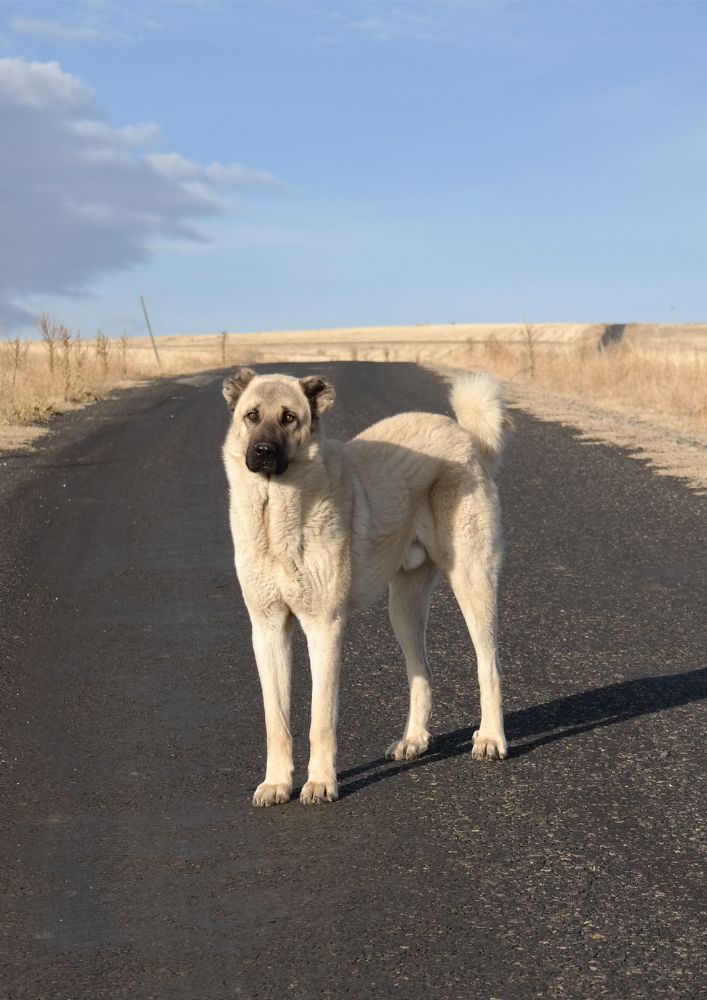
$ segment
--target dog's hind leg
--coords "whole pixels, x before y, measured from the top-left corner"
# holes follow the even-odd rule
[[[448,574],[449,582],[461,609],[476,651],[481,713],[479,729],[473,734],[472,757],[477,760],[490,759],[503,759],[507,757],[507,744],[504,732],[501,687],[501,674],[497,650],[496,633],[496,593],[497,573],[492,567],[492,559],[484,561],[482,552],[477,549],[467,566],[461,558]]]
[[[292,617],[288,608],[269,609],[267,613],[250,609],[253,644],[263,696],[267,738],[267,762],[265,779],[255,790],[253,801],[254,806],[268,806],[287,802],[291,796],[293,769],[292,742],[289,725],[290,705],[291,647]]]
[[[425,638],[430,596],[438,575],[437,568],[429,561],[425,561],[422,565],[412,570],[399,570],[389,585],[389,615],[397,639],[404,654],[408,679],[410,696],[408,721],[402,738],[393,742],[385,753],[388,758],[394,760],[413,759],[427,750],[430,735],[427,728],[432,704],[429,666],[427,658]]]

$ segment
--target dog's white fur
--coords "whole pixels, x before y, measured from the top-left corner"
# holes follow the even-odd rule
[[[476,650],[482,719],[472,739],[474,759],[501,759],[507,756],[501,701],[501,679],[496,642],[496,590],[502,550],[498,496],[493,477],[501,455],[508,420],[497,382],[485,374],[458,376],[451,386],[451,402],[458,421],[429,413],[404,413],[376,423],[348,443],[324,439],[319,418],[335,398],[331,385],[315,377],[301,380],[285,375],[257,375],[242,368],[224,383],[224,393],[234,416],[222,451],[230,487],[230,517],[237,573],[251,620],[253,645],[263,693],[267,738],[267,763],[264,781],[257,788],[252,802],[263,807],[290,799],[294,766],[290,730],[290,637],[293,618],[297,617],[307,638],[312,676],[312,693],[309,772],[300,797],[306,805],[338,797],[336,769],[336,731],[341,644],[344,625],[351,612],[378,599],[388,587],[390,620],[405,657],[410,691],[409,715],[403,735],[386,752],[394,760],[411,759],[428,749],[431,690],[424,636],[431,592],[441,571],[446,576],[460,606]],[[281,475],[252,471],[244,463],[255,434],[253,419],[274,428],[289,464]]]

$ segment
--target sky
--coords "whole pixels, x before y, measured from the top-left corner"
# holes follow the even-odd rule
[[[147,301],[155,332],[167,334],[451,322],[706,322],[707,311],[707,2],[491,0],[231,0],[50,0],[0,1],[0,336],[30,335],[41,310],[83,333],[144,334],[140,295]]]

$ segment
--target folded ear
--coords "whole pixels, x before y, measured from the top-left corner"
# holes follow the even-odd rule
[[[300,380],[300,385],[309,402],[312,416],[312,422],[315,423],[319,416],[333,405],[335,398],[335,391],[333,386],[326,380],[318,376],[308,376]]]
[[[251,369],[246,367],[242,367],[237,369],[224,380],[222,387],[223,395],[231,412],[233,412],[242,393],[251,380],[255,377],[256,373]]]

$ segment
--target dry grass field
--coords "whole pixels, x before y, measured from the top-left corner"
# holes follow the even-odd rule
[[[160,376],[191,373],[239,361],[225,336],[186,339],[183,347],[172,343],[161,345],[159,365],[149,342],[126,337],[111,339],[99,332],[94,339],[86,339],[49,317],[41,316],[38,325],[41,340],[6,340],[0,343],[0,425],[19,426],[45,423],[55,415],[102,398],[113,389]]]
[[[373,328],[358,330],[295,331],[278,334],[239,335],[235,342],[242,357],[266,362],[334,360],[407,361],[443,369],[485,370],[508,382],[653,420],[680,432],[699,436],[707,434],[707,325],[669,327],[630,325],[621,331],[601,325],[560,324],[524,325],[462,325]]]
[[[0,341],[0,445],[28,439],[27,429],[46,423],[55,414],[92,402],[117,388],[162,375],[188,374],[227,365],[301,361],[315,364],[327,360],[408,361],[444,369],[488,370],[510,384],[606,408],[663,425],[683,435],[707,438],[707,326],[664,327],[639,325],[608,328],[603,325],[556,324],[528,325],[429,325],[244,334],[177,335],[158,338],[159,366],[148,338],[108,338],[100,333],[89,341],[45,314],[38,322],[39,339]]]

